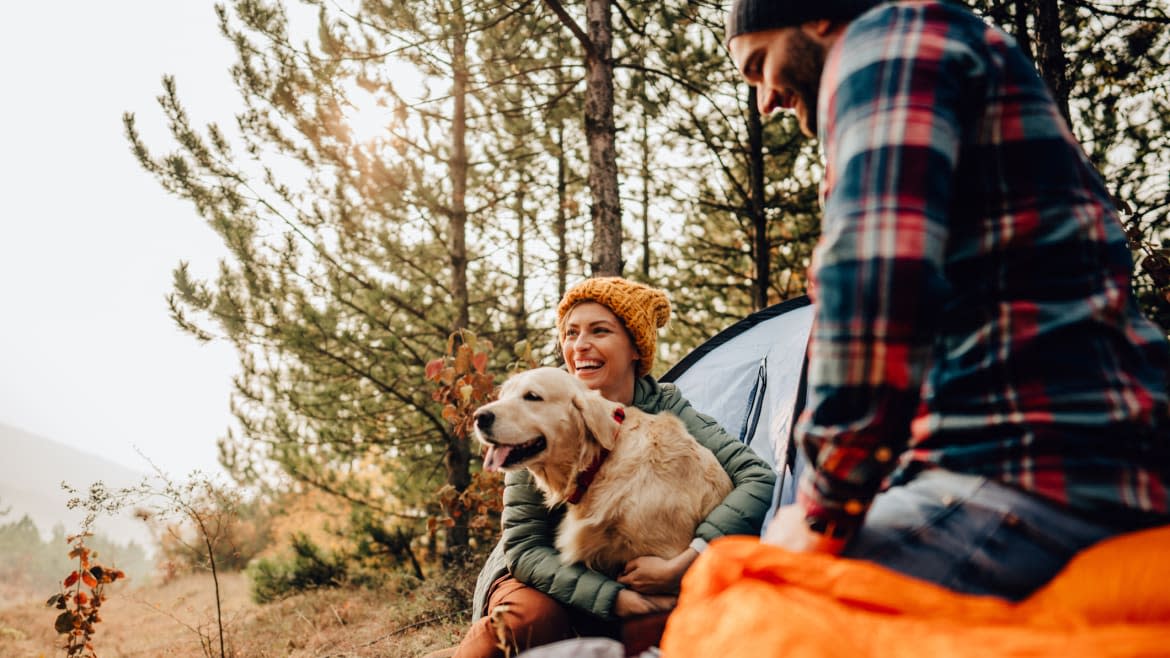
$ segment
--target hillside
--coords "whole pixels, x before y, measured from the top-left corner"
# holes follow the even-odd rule
[[[227,655],[242,658],[310,658],[322,656],[345,656],[355,658],[410,658],[457,643],[469,622],[465,598],[471,594],[439,579],[406,586],[391,583],[377,590],[343,588],[308,591],[271,604],[258,605],[249,600],[247,579],[240,573],[229,573],[221,576]],[[140,588],[114,588],[102,609],[102,621],[94,638],[95,649],[102,658],[172,656],[179,658],[202,658],[208,655],[202,643],[210,640],[218,656],[218,634],[215,619],[214,588],[209,574],[186,575],[172,582]],[[64,655],[52,626],[56,612],[38,601],[9,606],[0,601],[0,657]]]
[[[141,481],[145,473],[136,471],[101,457],[83,452],[46,438],[0,423],[0,471],[0,510],[8,508],[8,514],[0,518],[0,522],[12,522],[27,514],[35,523],[43,536],[47,539],[55,525],[62,524],[68,534],[78,529],[84,514],[78,510],[67,510],[66,504],[70,496],[60,487],[63,480],[83,493],[95,481],[100,480],[111,488],[127,487]],[[153,540],[144,524],[132,518],[129,510],[115,518],[99,518],[95,526],[96,531],[124,542],[132,540],[152,550]]]

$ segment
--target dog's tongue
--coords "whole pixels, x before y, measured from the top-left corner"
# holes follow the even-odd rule
[[[501,470],[508,455],[512,450],[512,446],[493,445],[489,445],[483,457],[484,470],[491,472]]]

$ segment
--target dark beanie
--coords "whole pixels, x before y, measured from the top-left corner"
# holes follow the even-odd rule
[[[884,0],[732,0],[727,17],[725,43],[741,34],[799,25],[809,21],[824,19],[837,20],[849,20],[863,13]]]

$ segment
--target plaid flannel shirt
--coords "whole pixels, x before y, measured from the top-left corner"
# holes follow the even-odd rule
[[[818,120],[825,161],[823,234],[813,256],[811,293],[817,303],[810,347],[809,398],[796,435],[812,462],[797,493],[811,517],[851,533],[882,486],[907,480],[923,468],[937,467],[989,477],[1098,519],[1121,513],[1164,520],[1170,506],[1170,442],[1167,437],[1167,345],[1163,333],[1141,315],[1130,290],[1132,260],[1111,197],[1069,130],[1030,61],[1010,37],[957,5],[937,2],[903,2],[878,6],[854,20],[828,54],[821,84]]]

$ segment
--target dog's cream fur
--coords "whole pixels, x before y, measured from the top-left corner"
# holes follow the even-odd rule
[[[490,418],[477,423],[477,436],[489,449],[484,461],[487,468],[498,468],[511,449],[543,437],[548,448],[522,462],[505,466],[501,470],[529,469],[551,508],[567,500],[576,487],[577,475],[587,469],[604,447],[611,452],[578,504],[570,504],[555,538],[564,563],[582,562],[591,568],[616,576],[632,558],[651,555],[669,559],[688,548],[698,524],[733,488],[729,477],[713,454],[689,435],[683,423],[671,413],[650,414],[609,401],[563,370],[541,367],[514,376],[502,386],[498,400],[477,410],[477,421],[486,413]],[[613,412],[624,408],[625,420],[619,423]]]

